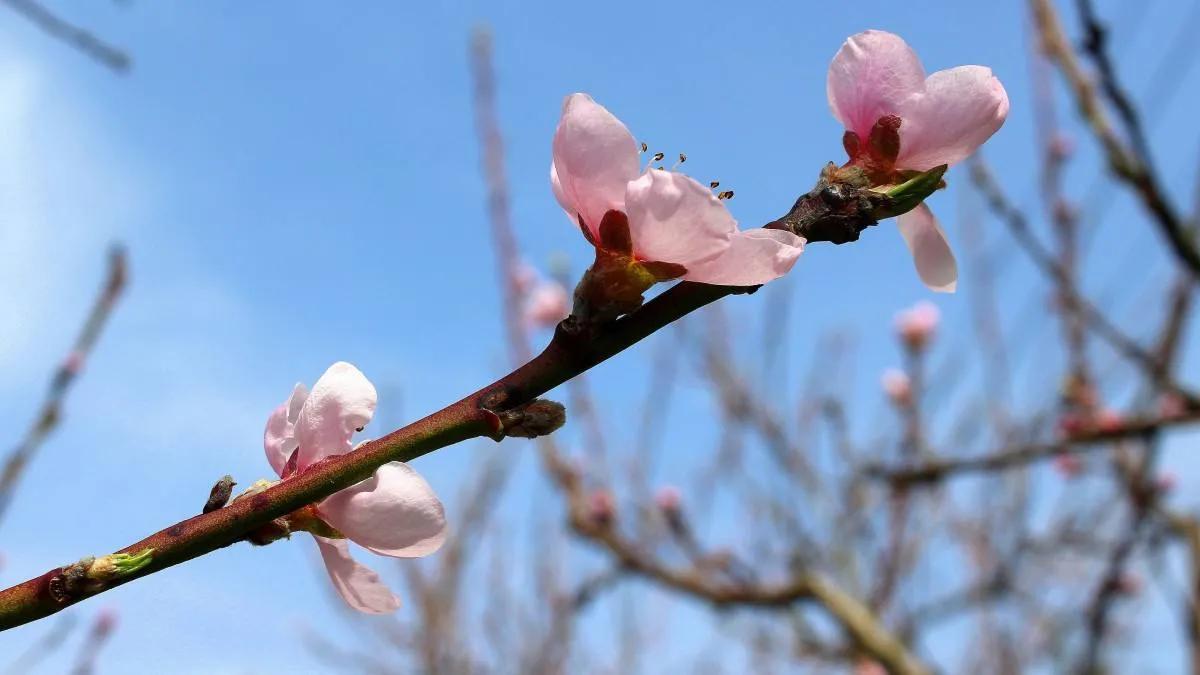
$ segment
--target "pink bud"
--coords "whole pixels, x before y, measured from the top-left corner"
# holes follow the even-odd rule
[[[546,282],[537,286],[528,297],[524,311],[526,321],[531,325],[537,327],[552,327],[556,325],[570,314],[569,295],[563,286],[555,282]]]
[[[886,669],[876,661],[867,659],[861,659],[854,665],[854,675],[887,675]]]
[[[99,637],[105,636],[111,633],[116,627],[118,620],[118,615],[115,609],[109,608],[104,608],[97,614],[93,629],[95,635]]]
[[[1187,404],[1183,397],[1175,393],[1167,393],[1162,396],[1159,401],[1160,415],[1165,418],[1172,419],[1183,417],[1187,412]]]
[[[528,293],[533,289],[538,277],[536,270],[531,266],[523,262],[519,262],[510,270],[511,281],[518,293],[523,295]]]
[[[592,492],[589,498],[589,514],[594,523],[603,525],[610,523],[615,514],[615,501],[612,494],[607,490],[603,489],[599,489]]]
[[[1050,141],[1048,149],[1054,159],[1061,161],[1070,156],[1074,151],[1074,141],[1070,136],[1062,133],[1057,133]]]
[[[1164,494],[1173,491],[1177,483],[1177,476],[1172,472],[1164,472],[1155,478],[1155,487],[1158,492]]]
[[[891,368],[885,370],[881,378],[882,389],[895,405],[903,407],[910,404],[912,399],[911,381],[908,375],[899,369]]]
[[[655,501],[658,507],[663,511],[669,513],[677,513],[681,506],[681,494],[678,488],[668,485],[660,487],[655,496]]]
[[[897,314],[894,321],[897,334],[905,345],[911,349],[920,349],[927,345],[932,338],[940,321],[940,312],[936,305],[928,301],[921,301],[912,307]]]
[[[1058,428],[1061,434],[1066,437],[1071,437],[1079,434],[1088,429],[1089,425],[1085,417],[1076,412],[1069,412],[1063,414],[1058,421]]]
[[[1120,430],[1124,427],[1125,423],[1124,419],[1119,412],[1107,408],[1102,410],[1096,415],[1095,424],[1098,429],[1105,432],[1115,432]]]
[[[61,369],[65,372],[71,375],[77,375],[82,369],[85,361],[83,354],[76,350],[72,350],[66,357],[61,365]]]
[[[1130,572],[1126,572],[1117,579],[1115,585],[1115,590],[1122,594],[1132,596],[1137,595],[1142,591],[1143,583],[1141,577],[1135,573]]]
[[[1084,464],[1078,455],[1065,453],[1062,453],[1055,456],[1053,464],[1056,471],[1063,477],[1068,479],[1076,477],[1082,473],[1084,469]]]

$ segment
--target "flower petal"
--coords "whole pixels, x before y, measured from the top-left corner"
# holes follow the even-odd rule
[[[440,548],[445,539],[446,525],[443,506],[427,482],[415,471],[403,463],[393,462],[381,466],[373,477],[334,494],[319,504],[318,509],[324,519],[354,542],[378,554],[396,557],[419,557],[431,554]]]
[[[952,293],[956,290],[957,268],[953,253],[938,222],[931,211],[924,203],[898,217],[898,227],[913,257],[918,274],[923,282],[933,291]]]
[[[568,213],[581,217],[592,233],[596,233],[603,215],[610,210],[624,210],[625,185],[637,177],[639,170],[638,145],[624,124],[585,94],[575,93],[565,99],[560,120],[553,139],[552,152],[551,183],[559,202]]]
[[[691,281],[721,285],[744,286],[759,285],[775,279],[787,273],[792,267],[803,250],[805,239],[783,230],[758,228],[739,232],[732,237],[730,245],[725,252],[715,258],[691,267],[684,278]]]
[[[897,166],[905,169],[926,170],[942,164],[953,164],[965,159],[1001,127],[1009,111],[1009,102],[1005,89],[989,68],[981,66],[961,66],[936,72],[926,80],[923,93],[917,94],[902,103],[898,113],[903,121],[900,131],[901,143]]]
[[[264,447],[268,461],[277,474],[281,476],[288,459],[297,446],[294,436],[294,427],[299,411],[308,395],[308,391],[304,384],[297,382],[289,399],[271,413],[264,434]]]
[[[316,383],[299,411],[294,432],[299,447],[298,470],[302,471],[309,465],[325,457],[342,454],[351,450],[351,435],[369,422],[375,410],[377,398],[375,387],[357,368],[347,362],[337,362],[330,367]]]
[[[834,115],[846,129],[855,132],[864,143],[878,118],[888,114],[897,114],[901,103],[911,95],[921,91],[925,82],[925,72],[915,52],[899,36],[883,31],[869,30],[849,37],[831,62],[827,77],[827,96]]]
[[[337,540],[314,536],[327,570],[330,579],[338,593],[349,606],[361,612],[373,614],[391,613],[400,607],[400,601],[380,579],[377,573],[355,561],[349,552],[348,543],[344,540]]]
[[[737,232],[737,223],[721,200],[717,199],[708,188],[683,174],[653,169],[628,184],[625,199],[635,256],[641,260],[675,263],[687,266],[718,256],[728,248],[731,237]]]

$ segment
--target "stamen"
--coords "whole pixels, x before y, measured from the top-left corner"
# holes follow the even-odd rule
[[[673,171],[687,160],[687,157],[685,153],[679,153],[678,157],[679,157],[678,161],[671,167],[671,171]]]

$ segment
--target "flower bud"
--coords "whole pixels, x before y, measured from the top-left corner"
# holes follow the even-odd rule
[[[1167,393],[1162,396],[1159,401],[1159,411],[1161,416],[1167,419],[1174,419],[1182,417],[1187,414],[1187,403],[1181,396],[1175,393]]]
[[[1062,453],[1055,456],[1053,464],[1056,471],[1064,478],[1071,479],[1076,477],[1083,473],[1085,467],[1079,456],[1075,454],[1066,453]]]
[[[1156,477],[1154,485],[1156,490],[1162,495],[1172,492],[1176,486],[1177,482],[1177,476],[1172,472],[1164,472]]]
[[[615,502],[612,493],[604,489],[597,489],[590,494],[588,500],[588,515],[592,522],[597,525],[606,526],[611,523],[615,515]]]
[[[897,334],[906,347],[914,351],[922,349],[931,341],[940,321],[940,312],[936,305],[928,301],[921,301],[912,307],[897,314],[894,321]]]
[[[905,407],[911,404],[912,398],[911,380],[908,375],[899,369],[890,368],[885,370],[881,378],[881,385],[884,392],[897,407]]]
[[[1096,428],[1104,432],[1116,432],[1121,430],[1126,425],[1123,416],[1118,412],[1111,409],[1105,408],[1097,414],[1094,421]]]
[[[557,282],[545,282],[535,287],[527,298],[524,309],[524,318],[529,325],[538,328],[552,328],[571,313],[569,292]]]
[[[666,485],[659,488],[655,496],[655,502],[659,509],[668,514],[677,514],[681,506],[681,493],[679,489],[670,485]]]

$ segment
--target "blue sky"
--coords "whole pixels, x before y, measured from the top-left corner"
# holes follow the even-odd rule
[[[564,94],[589,91],[657,150],[687,153],[690,173],[736,190],[732,210],[746,227],[781,216],[827,160],[841,161],[840,128],[828,112],[824,91],[825,67],[845,36],[866,28],[892,29],[916,47],[929,71],[966,63],[989,64],[1008,88],[1014,112],[985,151],[1013,194],[1034,205],[1033,132],[1022,3],[775,3],[736,8],[728,3],[362,3],[350,11],[323,3],[58,3],[53,6],[133,54],[131,74],[119,78],[35,30],[11,12],[0,12],[0,425],[14,441],[32,415],[47,375],[66,349],[101,276],[107,242],[125,241],[133,260],[131,288],[68,404],[65,425],[40,454],[0,530],[1,582],[14,582],[86,554],[112,550],[199,510],[214,479],[230,472],[244,485],[270,473],[259,448],[264,418],[297,380],[312,381],[335,359],[354,361],[385,391],[402,391],[402,415],[416,416],[453,400],[499,374],[505,359],[471,109],[466,39],[481,21],[493,26],[514,221],[527,259],[539,264],[562,252],[579,268],[586,263],[586,244],[563,218],[546,185],[550,139]],[[107,604],[119,608],[123,623],[103,662],[118,672],[318,672],[297,638],[300,625],[346,633],[314,568],[311,545],[299,539],[260,549],[233,547],[113,592],[77,608],[86,617]],[[833,328],[860,336],[856,378],[841,385],[869,411],[877,408],[877,373],[898,358],[888,332],[893,312],[929,295],[920,285],[898,235],[887,222],[852,247],[812,246],[790,276],[795,344],[808,346]],[[1190,195],[1196,154],[1197,73],[1189,71],[1169,109],[1150,118],[1169,184]],[[1189,5],[1183,0],[1141,2],[1142,18],[1110,0],[1101,7],[1134,33],[1117,47],[1139,95],[1167,46],[1153,26],[1175,25]],[[1119,242],[1121,261],[1088,282],[1101,289],[1131,263],[1138,280],[1165,276],[1149,236],[1130,242],[1119,234],[1136,210],[1120,199],[1095,232],[1103,256]],[[647,343],[606,365],[596,381],[612,411],[637,409],[622,393],[645,380],[655,347]],[[484,446],[465,445],[422,459],[416,465],[449,501]],[[1014,315],[1029,302],[1032,275],[1020,264],[1000,282],[1005,310]],[[963,171],[954,171],[949,190],[931,200],[955,240]],[[971,288],[933,299],[964,336]],[[1069,178],[1077,192],[1093,183],[1095,149],[1081,141],[1079,167]],[[44,624],[0,634],[0,653],[10,653],[47,629]],[[1103,296],[1117,315],[1128,316],[1138,285]],[[730,311],[749,314],[764,303],[763,295],[732,300]],[[685,414],[706,412],[704,397],[684,396]],[[1020,327],[1033,340],[1052,338],[1052,328]],[[506,514],[517,519],[530,505],[517,500]],[[990,221],[991,241],[1004,241],[1000,225]]]

